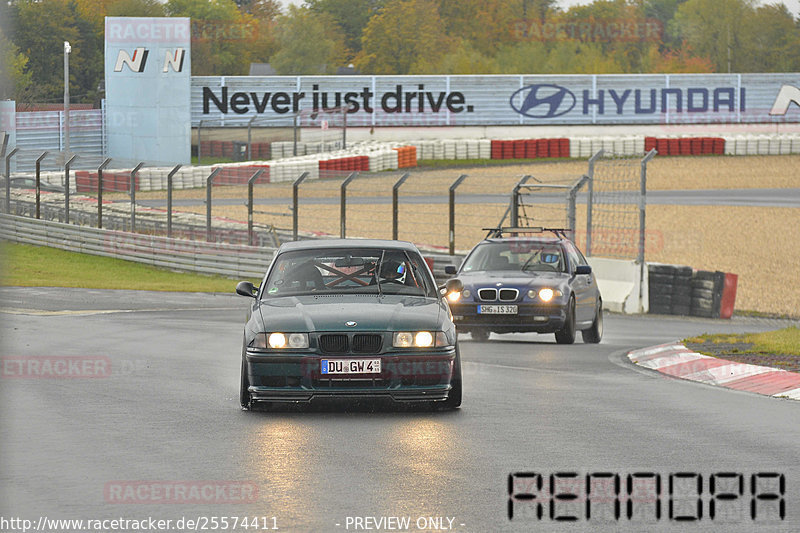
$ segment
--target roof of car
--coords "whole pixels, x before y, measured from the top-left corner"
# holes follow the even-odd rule
[[[418,252],[417,246],[409,242],[403,241],[376,239],[354,239],[319,239],[295,241],[284,243],[280,246],[279,251],[307,250],[336,248],[341,249],[370,248],[388,248],[400,250]]]

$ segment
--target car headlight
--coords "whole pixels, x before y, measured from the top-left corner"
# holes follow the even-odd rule
[[[309,348],[308,334],[304,333],[292,333],[288,334],[279,332],[274,332],[270,333],[258,333],[252,346],[259,348],[283,349],[288,348],[294,349]]]
[[[453,303],[457,302],[460,298],[462,293],[458,292],[451,292],[447,294],[447,300]]]
[[[423,331],[417,332],[395,332],[393,335],[393,347],[399,348],[420,347],[418,348],[431,347],[443,347],[449,345],[446,334],[442,331],[435,332]]]
[[[528,297],[532,299],[538,297],[542,301],[546,303],[550,302],[553,298],[561,296],[563,294],[559,290],[546,287],[538,290],[534,289],[530,289],[528,292]]]

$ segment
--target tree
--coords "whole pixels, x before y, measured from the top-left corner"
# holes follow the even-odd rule
[[[279,49],[271,58],[271,64],[280,75],[322,74],[334,72],[337,67],[342,65],[346,55],[343,35],[338,31],[338,27],[329,15],[312,11],[306,7],[289,6],[289,11],[287,15],[279,17],[277,25],[277,37]]]
[[[710,58],[717,72],[738,72],[742,71],[747,58],[742,52],[749,19],[754,15],[753,0],[688,0],[679,7],[675,19],[675,29],[678,36],[698,54]]]
[[[474,50],[486,55],[494,55],[500,46],[513,42],[515,37],[513,32],[514,24],[520,17],[520,13],[516,9],[515,3],[502,0],[438,0],[439,4],[438,11],[445,28],[445,33],[453,38],[459,39],[472,44]]]
[[[112,3],[108,4],[106,16],[117,17],[165,17],[165,10],[163,4],[156,0],[114,0]]]
[[[168,0],[165,8],[168,15],[178,17],[191,17],[193,27],[192,54],[192,74],[197,75],[242,75],[248,73],[250,58],[249,47],[255,22],[251,15],[240,12],[233,0]]]
[[[743,53],[745,54],[741,63],[743,70],[753,72],[795,72],[800,71],[800,30],[797,26],[791,14],[784,4],[772,4],[757,8],[753,17],[748,21]]]
[[[92,102],[96,100],[99,82],[103,77],[103,47],[99,31],[91,22],[81,17],[75,3],[64,0],[49,0],[43,2],[24,0],[17,3],[18,19],[14,43],[28,59],[24,72],[30,73],[33,86],[30,97],[41,102],[58,102],[63,94],[63,41],[69,41],[72,48],[70,56],[70,75],[71,97],[78,102]]]
[[[447,53],[452,49],[453,41],[443,32],[443,23],[433,0],[399,0],[389,4],[378,14],[372,17],[364,30],[361,53],[356,57],[355,62],[362,72],[376,74],[416,74],[422,69],[428,70],[435,62],[435,58]]]
[[[347,61],[352,60],[361,49],[361,41],[364,29],[371,18],[385,6],[388,0],[306,0],[306,4],[312,12],[320,14],[327,14],[339,27],[345,38],[345,45],[347,49]]]
[[[29,60],[11,41],[6,38],[0,28],[0,99],[10,99],[20,101],[27,101],[32,84],[32,73],[26,69]]]

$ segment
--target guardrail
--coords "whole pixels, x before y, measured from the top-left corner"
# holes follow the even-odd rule
[[[214,274],[237,278],[261,278],[271,262],[275,248],[258,247],[178,239],[104,229],[100,229],[16,216],[0,214],[0,239],[14,242],[53,247],[75,252],[119,258],[174,270],[207,274]]]

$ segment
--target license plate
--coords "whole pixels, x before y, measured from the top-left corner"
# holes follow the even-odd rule
[[[336,359],[332,360],[321,360],[321,374],[373,374],[381,372],[381,359]]]
[[[477,310],[478,314],[518,314],[518,305],[479,305]]]

